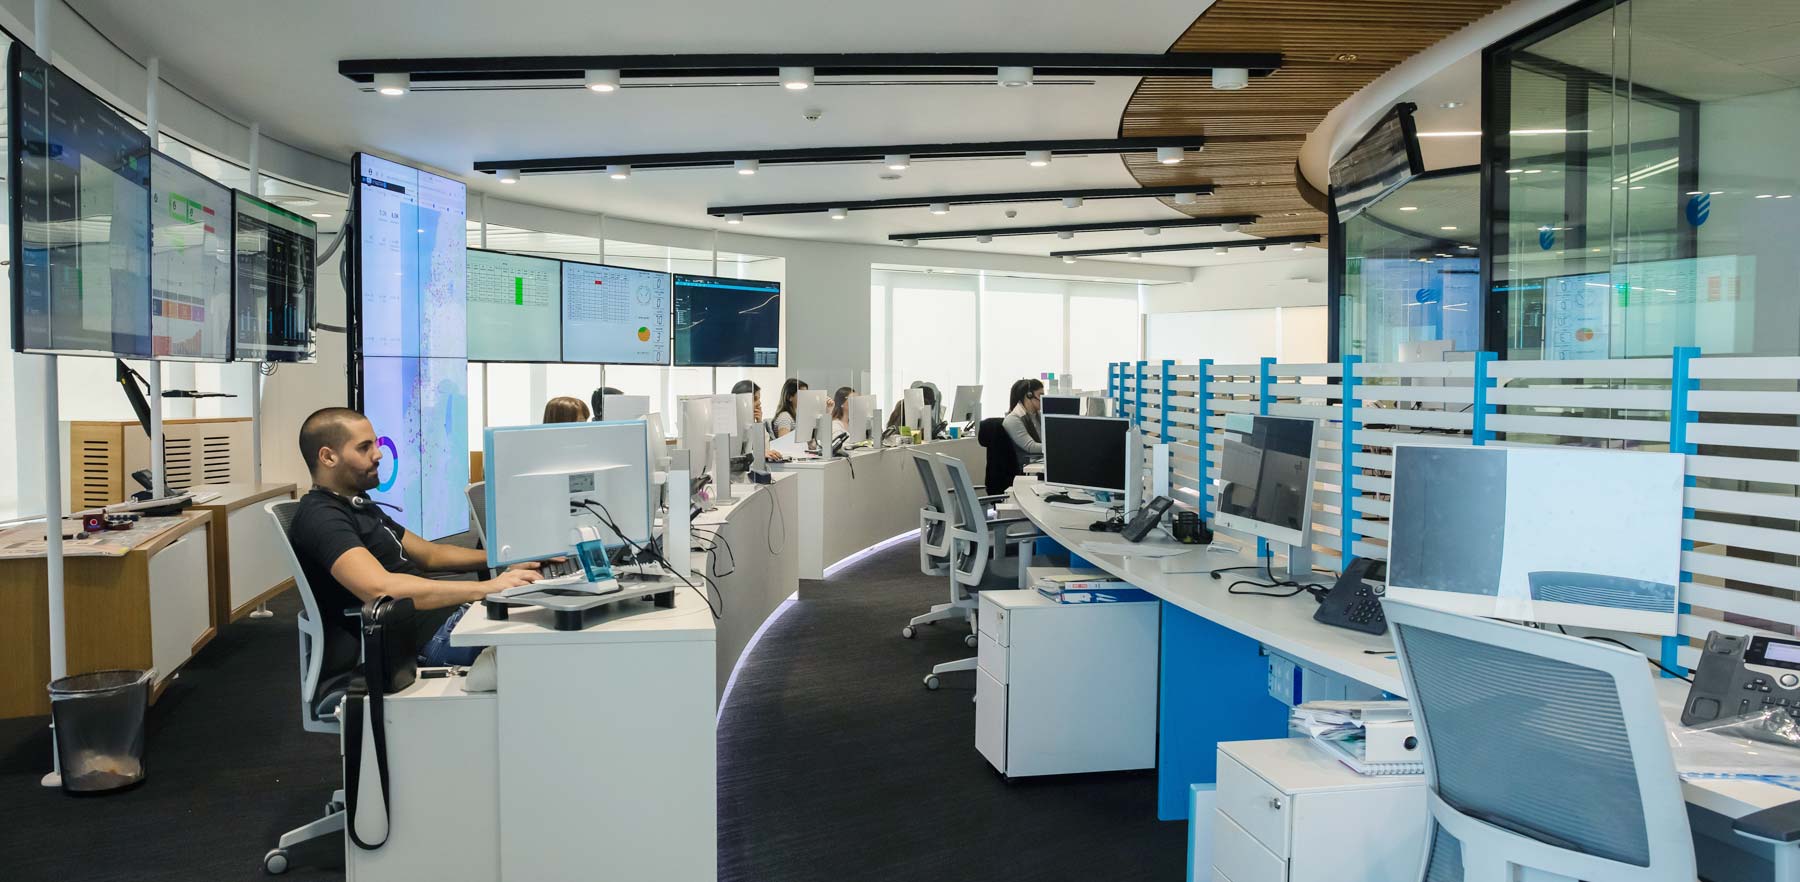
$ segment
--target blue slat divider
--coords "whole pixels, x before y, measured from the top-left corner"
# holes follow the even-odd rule
[[[1174,360],[1166,359],[1162,361],[1160,397],[1159,403],[1160,415],[1158,423],[1160,428],[1159,437],[1160,444],[1169,444],[1172,440],[1172,415],[1170,411],[1171,387],[1174,376]]]
[[[1691,376],[1691,362],[1702,354],[1698,347],[1675,347],[1673,351],[1671,383],[1670,434],[1670,452],[1690,456],[1697,453],[1697,447],[1686,439],[1687,426],[1697,419],[1697,414],[1689,409],[1689,394],[1700,385]],[[1678,649],[1686,642],[1686,638],[1672,636],[1661,638],[1660,661],[1665,667],[1685,673],[1686,669],[1679,665]],[[1683,507],[1683,520],[1695,518],[1695,509]],[[1677,608],[1681,614],[1688,614],[1692,607],[1686,603],[1680,603]],[[1691,551],[1694,547],[1692,540],[1682,539],[1683,551]],[[1679,576],[1680,582],[1685,583],[1691,580],[1691,573],[1682,571]],[[1686,486],[1695,486],[1696,480],[1692,475],[1684,478]],[[1665,671],[1660,673],[1665,679],[1675,676]]]
[[[1494,437],[1494,433],[1486,429],[1487,417],[1494,413],[1494,407],[1488,403],[1488,391],[1496,386],[1496,380],[1490,374],[1491,364],[1497,357],[1495,353],[1483,351],[1476,353],[1474,364],[1472,416],[1473,425],[1472,445],[1483,446]]]
[[[1360,379],[1355,375],[1355,366],[1363,360],[1358,355],[1343,355],[1342,360],[1342,405],[1340,461],[1340,509],[1341,517],[1339,558],[1340,572],[1347,567],[1353,556],[1356,537],[1354,500],[1358,495],[1353,477],[1360,471],[1353,466],[1353,451],[1358,449],[1353,439],[1354,433],[1362,427],[1355,417],[1355,391]]]
[[[1197,406],[1199,462],[1198,469],[1199,496],[1198,509],[1201,518],[1205,521],[1210,499],[1210,481],[1207,475],[1211,446],[1209,419],[1210,386],[1209,373],[1214,362],[1210,359],[1198,359],[1198,373]]]

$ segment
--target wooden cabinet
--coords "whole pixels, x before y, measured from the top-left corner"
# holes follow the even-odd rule
[[[70,464],[68,494],[70,510],[75,511],[116,503],[143,488],[129,477],[133,471],[151,468],[148,437],[136,421],[71,421],[68,426]],[[172,491],[205,484],[225,484],[252,480],[251,422],[249,418],[165,419],[164,423],[165,476]]]

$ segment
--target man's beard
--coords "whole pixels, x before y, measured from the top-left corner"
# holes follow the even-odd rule
[[[356,487],[358,491],[368,491],[380,485],[379,472],[379,465],[357,476]]]

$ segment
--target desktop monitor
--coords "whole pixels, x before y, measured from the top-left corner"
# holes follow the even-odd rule
[[[1403,445],[1396,448],[1390,528],[1387,596],[1465,614],[1666,635],[1676,634],[1681,560],[1684,458],[1676,454],[1560,448],[1522,448]]]
[[[152,245],[149,262],[151,277],[151,328],[153,355],[160,359],[226,361],[231,357],[232,289],[234,271],[232,223],[232,190],[158,151],[152,151],[150,164]]]
[[[797,393],[794,432],[796,443],[804,443],[809,440],[817,440],[821,445],[829,443],[830,438],[815,438],[818,428],[821,416],[829,414],[829,393],[822,390],[802,390]]]
[[[981,418],[981,399],[984,387],[980,385],[957,385],[952,408],[946,420],[956,423],[969,423],[978,422]]]
[[[926,390],[922,387],[913,387],[904,391],[904,403],[905,425],[914,429],[923,437],[928,439],[932,436],[931,417],[932,408],[925,401]]]
[[[1045,414],[1043,418],[1044,480],[1048,484],[1099,492],[1125,493],[1128,483],[1127,450],[1131,428],[1128,419],[1058,414]]]
[[[876,422],[880,416],[875,397],[867,395],[853,395],[848,399],[847,406],[846,430],[849,436],[846,443],[857,443],[861,441],[879,439],[880,429]]]
[[[591,363],[629,365],[667,365],[670,361],[671,283],[669,273],[571,261],[561,261],[562,322],[561,327],[561,360],[566,363]]]
[[[713,420],[713,401],[711,395],[680,396],[679,446],[692,454],[692,473],[696,478],[711,468],[711,451]]]
[[[1064,396],[1044,395],[1039,398],[1043,415],[1081,415],[1083,412],[1081,399],[1076,396]]]
[[[562,347],[562,265],[558,260],[467,248],[466,283],[467,360],[477,362],[557,362]]]
[[[737,428],[735,434],[742,436],[747,435],[746,429],[756,422],[755,416],[754,393],[735,393],[736,423]]]
[[[1249,433],[1233,433],[1228,423],[1222,458],[1217,524],[1293,547],[1305,548],[1311,519],[1313,450],[1316,428],[1315,420],[1281,417],[1253,416]]]
[[[647,543],[652,539],[647,431],[644,421],[630,421],[487,428],[483,456],[488,477],[486,500],[487,556],[490,569],[565,554],[576,544],[575,530],[586,525],[600,528],[608,547]]]
[[[601,413],[596,415],[599,419],[609,421],[620,421],[640,419],[650,413],[650,396],[603,394],[601,400]]]

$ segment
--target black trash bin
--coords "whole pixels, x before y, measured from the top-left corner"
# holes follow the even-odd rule
[[[144,779],[145,718],[152,676],[150,671],[114,670],[73,675],[55,680],[48,686],[63,790],[70,793],[96,793],[134,786]]]

